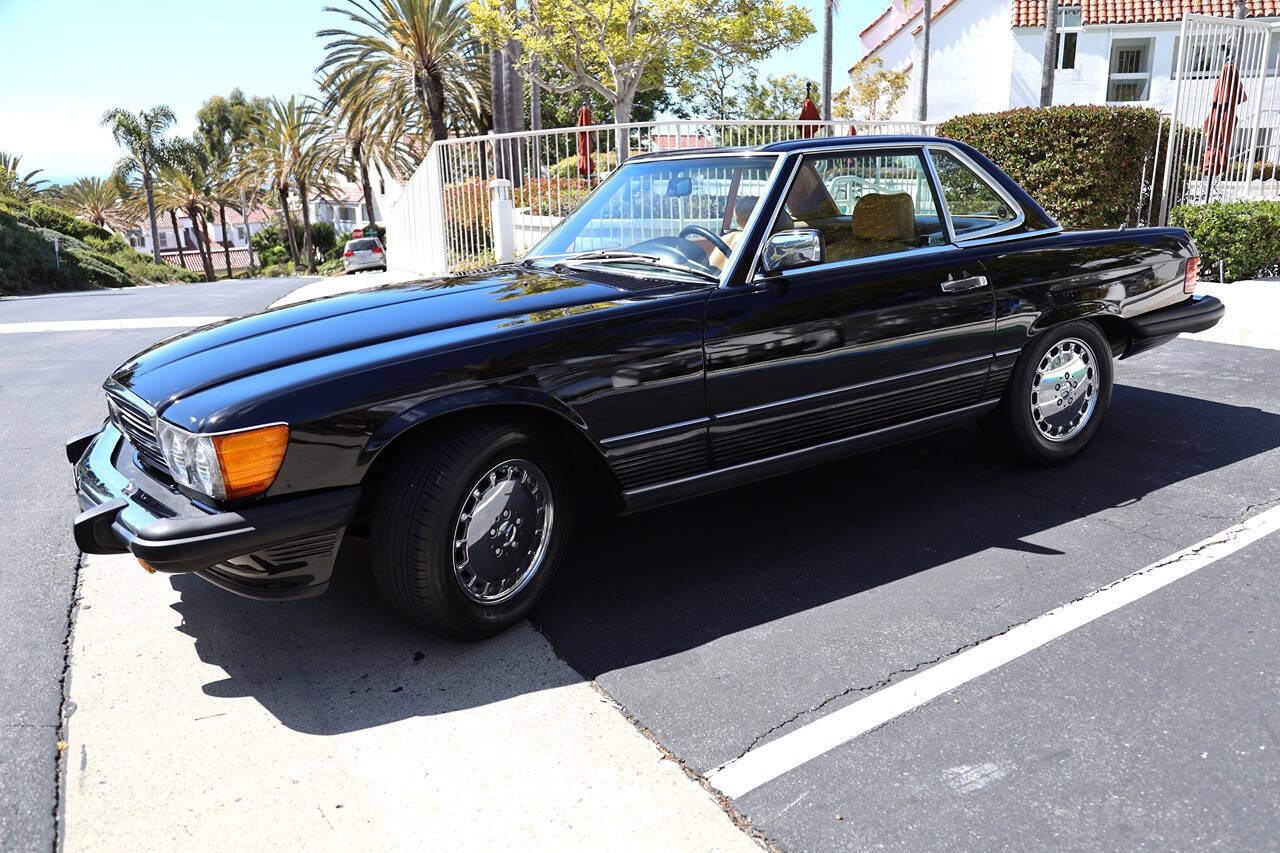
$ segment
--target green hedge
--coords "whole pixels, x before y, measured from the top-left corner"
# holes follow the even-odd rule
[[[937,134],[973,145],[1016,181],[1067,229],[1112,228],[1130,221],[1143,196],[1143,169],[1154,150],[1161,119],[1155,110],[1130,107],[1094,106],[1058,106],[1043,108],[1023,108],[1003,112],[960,116],[940,124]]]
[[[197,274],[162,263],[158,265],[149,257],[134,250],[120,237],[39,202],[26,205],[9,198],[0,198],[0,294],[14,294],[46,290],[64,290],[125,287],[147,282],[200,280]],[[42,222],[56,223],[59,227],[46,227]],[[68,231],[84,234],[83,240]]]
[[[86,221],[80,219],[65,211],[36,200],[28,206],[28,214],[38,227],[47,228],[71,236],[83,241],[91,237],[107,241],[111,236],[111,232]]]
[[[1195,242],[1201,256],[1201,270],[1206,277],[1217,277],[1218,263],[1222,262],[1222,279],[1230,281],[1274,274],[1280,265],[1280,201],[1241,201],[1175,206],[1170,212],[1170,224],[1186,228]]]

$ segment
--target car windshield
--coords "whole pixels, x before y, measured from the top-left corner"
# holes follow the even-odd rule
[[[604,265],[631,273],[663,271],[716,281],[737,253],[745,229],[766,190],[777,157],[767,155],[723,155],[633,161],[623,165],[577,210],[536,245],[525,260],[537,265]]]
[[[372,238],[359,239],[348,242],[346,248],[353,251],[373,249],[378,243],[377,239]]]

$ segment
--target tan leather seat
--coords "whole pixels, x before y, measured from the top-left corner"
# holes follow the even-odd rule
[[[913,243],[915,238],[915,222],[914,203],[910,195],[906,192],[890,194],[871,193],[860,198],[855,206],[851,219],[853,237],[871,241]]]
[[[723,271],[728,259],[721,250],[713,245],[709,259],[709,263],[718,269]],[[731,249],[736,249],[743,236],[743,231],[730,231],[720,236],[721,238]]]

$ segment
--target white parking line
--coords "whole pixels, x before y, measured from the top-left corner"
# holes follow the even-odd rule
[[[230,319],[222,316],[182,316],[177,317],[149,317],[118,319],[39,321],[8,323],[0,323],[0,334],[37,333],[157,328],[187,328],[201,326]]]
[[[1280,506],[1277,506],[1069,603],[989,639],[937,665],[756,748],[708,773],[707,780],[724,794],[734,799],[869,731],[1098,618],[1112,612],[1249,545],[1280,528]]]

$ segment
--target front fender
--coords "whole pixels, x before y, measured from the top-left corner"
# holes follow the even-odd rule
[[[417,403],[384,422],[372,435],[362,451],[359,462],[362,468],[368,464],[398,436],[410,429],[443,416],[465,411],[500,406],[514,406],[527,407],[552,415],[568,424],[599,449],[598,443],[590,437],[584,420],[572,407],[550,394],[535,388],[504,386],[488,386],[454,392]]]

